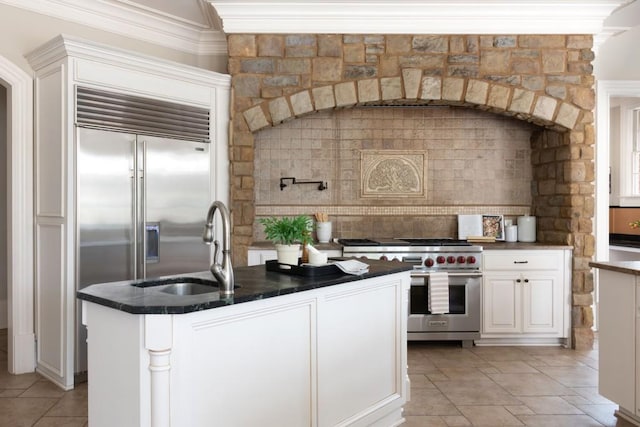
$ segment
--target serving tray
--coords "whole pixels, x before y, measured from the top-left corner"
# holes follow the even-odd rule
[[[306,264],[300,265],[296,265],[280,263],[276,260],[268,260],[265,264],[267,270],[285,274],[302,276],[307,277],[313,277],[331,275],[340,275],[344,274],[338,266],[331,264],[316,266]]]

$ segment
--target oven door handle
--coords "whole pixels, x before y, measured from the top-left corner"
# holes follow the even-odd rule
[[[481,277],[483,276],[482,272],[449,272],[448,275],[454,277],[471,277],[469,278],[477,277]],[[428,277],[430,276],[430,272],[412,272],[410,277]]]

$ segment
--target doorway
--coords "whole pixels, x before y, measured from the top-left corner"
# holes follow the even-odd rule
[[[4,94],[0,101],[4,106],[1,113],[4,123],[3,142],[0,141],[6,158],[4,171],[6,194],[3,201],[6,220],[3,221],[5,234],[3,249],[7,252],[4,256],[0,255],[6,262],[6,274],[0,280],[6,283],[7,293],[7,368],[10,373],[17,374],[35,371],[34,297],[33,210],[33,83],[32,77],[5,57],[0,56],[0,81]]]
[[[609,261],[609,225],[610,185],[609,181],[611,162],[610,156],[611,122],[611,107],[616,98],[640,97],[640,81],[610,81],[602,80],[597,82],[596,93],[596,142],[596,177],[595,202],[596,206],[595,223],[595,236],[596,244],[595,259],[599,261]],[[594,279],[594,299],[595,327],[597,330],[598,322],[598,282],[597,275]]]

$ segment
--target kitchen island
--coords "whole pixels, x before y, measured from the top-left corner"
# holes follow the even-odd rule
[[[208,271],[140,282],[122,282],[93,285],[77,292],[83,304],[83,323],[88,327],[88,349],[89,421],[91,426],[335,426],[394,426],[403,423],[402,408],[408,397],[406,334],[410,264],[368,260],[369,272],[359,276],[341,274],[298,276],[267,270],[264,265],[235,268],[235,295],[224,299],[216,291],[193,295],[176,295],[165,291],[185,278],[199,286],[214,279]]]
[[[619,405],[617,416],[640,426],[640,261],[618,261],[614,262],[591,262],[589,266],[597,268],[599,285],[599,393]]]

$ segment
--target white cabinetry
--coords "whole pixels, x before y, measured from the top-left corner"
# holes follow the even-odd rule
[[[35,264],[37,357],[37,371],[65,389],[73,388],[75,362],[74,339],[77,316],[75,292],[77,270],[76,255],[76,130],[74,123],[76,115],[75,88],[81,86],[207,109],[211,116],[210,137],[211,141],[212,199],[228,201],[228,133],[230,80],[229,76],[154,58],[66,36],[60,36],[26,56],[35,71]]]
[[[406,327],[410,276],[407,271],[271,298],[184,314],[170,315],[134,315],[83,300],[84,318],[89,338],[89,421],[92,426],[242,426],[392,426],[402,424],[402,408],[408,395]]]
[[[640,425],[640,280],[638,274],[629,274],[613,270],[598,269],[600,287],[599,322],[599,393],[619,405],[619,412],[624,417],[630,418],[636,425]]]
[[[483,255],[482,331],[479,345],[486,344],[567,344],[565,340],[569,338],[570,294],[570,250],[486,250]]]

